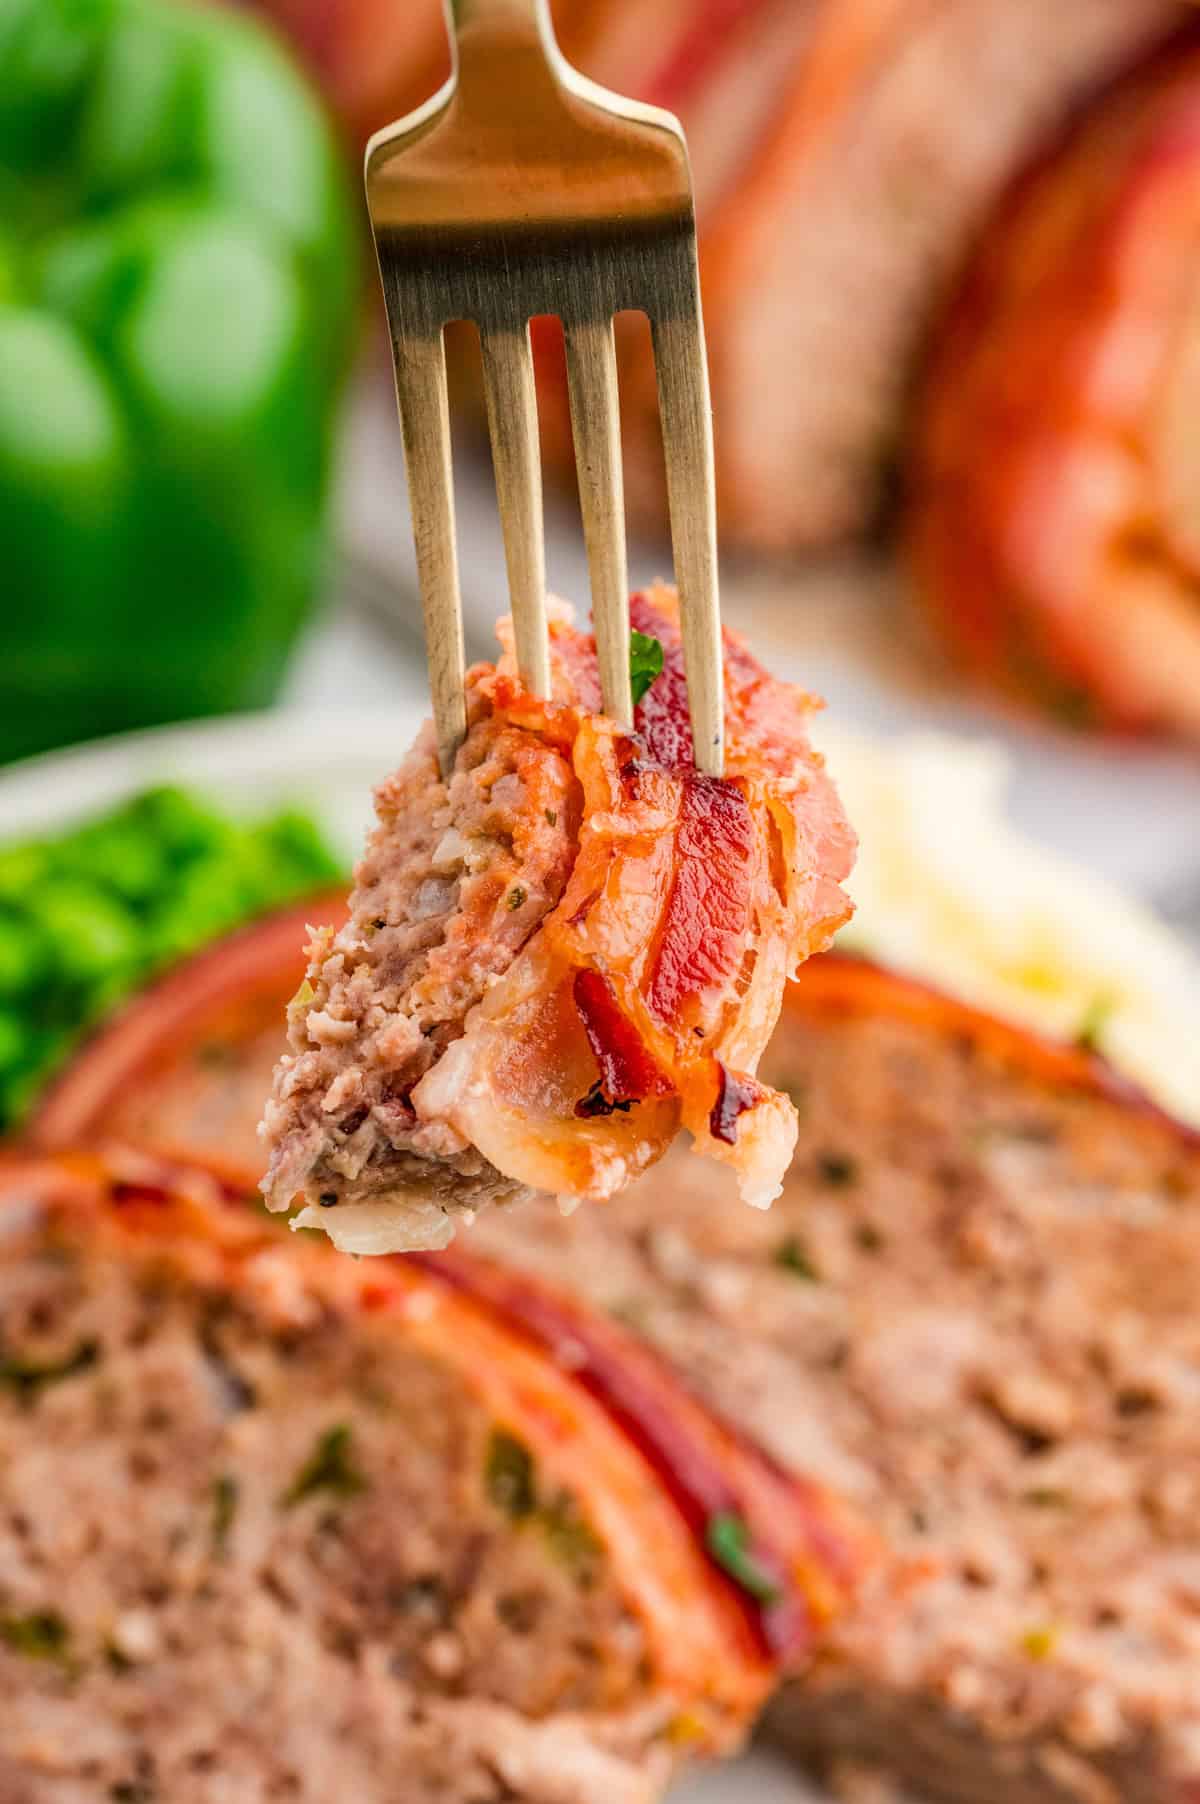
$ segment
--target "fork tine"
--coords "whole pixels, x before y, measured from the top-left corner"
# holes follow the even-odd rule
[[[545,697],[550,692],[541,477],[534,372],[528,323],[518,330],[486,326],[481,333],[484,382],[497,494],[503,529],[517,662],[522,680],[532,694]]]
[[[419,582],[422,601],[439,766],[444,778],[448,778],[466,730],[465,665],[456,539],[445,355],[441,332],[394,338],[395,383],[405,454]]]
[[[633,712],[630,672],[630,629],[616,353],[612,318],[566,325],[567,374],[582,518],[590,570],[592,610],[604,711],[621,725],[632,726]]]
[[[666,467],[676,580],[680,599],[681,627],[696,764],[700,771],[720,777],[724,761],[723,687],[716,542],[716,515],[711,406],[698,290],[693,271],[688,284],[692,294],[680,293],[669,313],[651,321]]]

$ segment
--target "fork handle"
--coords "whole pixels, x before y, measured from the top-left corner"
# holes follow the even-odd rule
[[[540,32],[551,25],[547,0],[446,0],[452,33],[457,37],[462,30],[477,24],[510,24],[534,28]]]
[[[547,63],[554,64],[561,59],[554,33],[548,0],[445,0],[450,30],[456,45],[460,63],[478,49],[491,49],[501,43],[539,51]]]

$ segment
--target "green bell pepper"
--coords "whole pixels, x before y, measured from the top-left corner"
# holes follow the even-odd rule
[[[335,143],[317,102],[272,38],[245,17],[176,0],[0,0],[0,759],[135,724],[258,705],[270,699],[320,576],[333,431],[360,272],[354,214]]]

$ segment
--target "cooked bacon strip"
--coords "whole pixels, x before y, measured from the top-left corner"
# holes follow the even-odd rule
[[[1200,544],[1196,535],[1197,235],[1200,225],[1200,35],[1193,24],[1168,52],[1100,97],[1053,152],[1009,190],[951,300],[928,366],[913,437],[908,536],[919,595],[962,663],[988,682],[1076,727],[1093,724],[1200,739]]]
[[[304,1196],[303,1226],[320,1226],[350,1250],[379,1252],[448,1242],[456,1214],[539,1190],[572,1199],[609,1197],[661,1156],[682,1125],[703,1155],[728,1163],[747,1202],[765,1206],[777,1192],[795,1140],[795,1112],[785,1097],[749,1081],[777,1016],[786,978],[829,939],[849,911],[839,883],[849,868],[853,838],[803,725],[807,699],[767,676],[732,635],[726,642],[727,771],[721,780],[699,774],[693,762],[676,599],[661,588],[632,602],[633,627],[663,644],[664,668],[641,702],[632,733],[599,714],[593,643],[559,617],[552,628],[553,700],[528,695],[510,655],[471,674],[471,729],[448,788],[436,782],[428,737],[380,793],[381,818],[360,871],[347,927],[316,942],[307,984],[291,1014],[291,1055],[282,1062],[265,1127],[272,1160],[263,1189],[275,1209]],[[737,1113],[717,1108],[730,1082],[741,1086]]]

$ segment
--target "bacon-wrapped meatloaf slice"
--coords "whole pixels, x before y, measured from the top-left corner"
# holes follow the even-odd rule
[[[854,1578],[859,1540],[842,1515],[739,1441],[621,1328],[530,1284],[515,1299],[475,1261],[354,1263],[217,1199],[202,1179],[126,1154],[116,1166],[81,1157],[0,1167],[0,1792],[12,1804],[350,1799],[367,1804],[652,1804],[681,1760],[726,1749],[745,1729],[785,1659],[799,1654]]]
[[[519,682],[510,653],[469,676],[469,730],[448,783],[438,779],[430,731],[377,794],[378,814],[343,928],[315,934],[308,976],[290,1011],[289,1040],[263,1126],[271,1161],[263,1188],[273,1209],[304,1199],[303,1225],[324,1227],[340,1245],[364,1253],[446,1244],[459,1221],[481,1206],[544,1191],[569,1199],[610,1197],[660,1157],[682,1125],[700,1153],[730,1166],[745,1200],[764,1206],[777,1192],[796,1137],[794,1106],[754,1077],[790,972],[828,941],[849,910],[839,883],[849,870],[853,842],[833,789],[805,734],[806,697],[769,677],[731,635],[725,645],[728,756],[721,780],[694,768],[675,597],[662,588],[633,600],[634,628],[663,646],[663,669],[639,704],[633,733],[600,715],[593,642],[560,618],[553,627],[554,699],[534,699]]]

